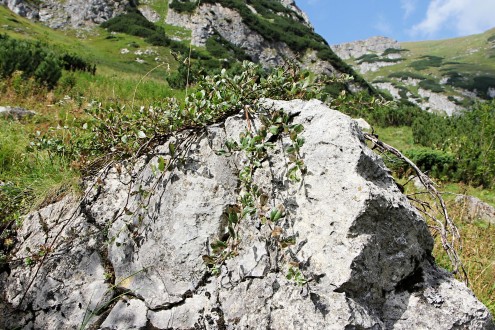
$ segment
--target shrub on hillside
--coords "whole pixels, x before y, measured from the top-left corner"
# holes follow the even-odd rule
[[[56,85],[62,73],[60,61],[57,55],[39,42],[32,42],[13,39],[5,35],[0,35],[0,77],[5,78],[11,77],[14,72],[21,71],[25,79],[32,77],[39,83],[46,86],[51,89]]]
[[[420,60],[415,61],[410,64],[411,67],[419,71],[427,69],[431,67],[439,67],[442,65],[443,57],[434,56],[428,55],[424,56],[422,56]]]
[[[197,7],[199,3],[199,1],[189,0],[173,0],[173,1],[169,3],[169,8],[181,13],[184,12],[193,12]]]
[[[405,156],[415,163],[421,170],[427,173],[431,176],[439,178],[446,178],[450,176],[450,173],[456,172],[456,161],[454,155],[443,151],[424,147],[420,148],[416,148],[405,151]]]
[[[426,79],[419,82],[419,87],[429,90],[433,92],[439,93],[444,91],[444,88],[439,84],[433,80],[431,79]]]
[[[472,109],[453,117],[442,117],[430,114],[429,116],[425,115],[417,118],[412,126],[415,143],[442,150],[454,154],[456,161],[456,171],[449,172],[449,177],[454,180],[460,180],[477,185],[482,185],[486,187],[495,187],[495,101],[476,104]]]

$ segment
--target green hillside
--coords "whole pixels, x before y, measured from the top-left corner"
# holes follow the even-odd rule
[[[402,50],[394,52],[402,56],[402,60],[394,60],[393,65],[382,67],[375,72],[369,71],[363,74],[366,79],[373,83],[389,82],[399,90],[399,94],[402,100],[413,99],[422,99],[417,90],[421,88],[442,94],[447,95],[449,100],[465,108],[473,104],[472,96],[464,91],[476,93],[479,98],[486,99],[490,98],[490,88],[495,89],[495,28],[480,34],[451,39],[430,41],[412,42],[401,43]],[[370,63],[387,60],[385,55],[392,54],[395,50],[391,50],[382,55],[369,54],[359,59],[352,59],[348,61],[354,67],[364,62]],[[407,78],[419,81],[419,85],[413,86]],[[407,92],[412,94],[407,97]]]

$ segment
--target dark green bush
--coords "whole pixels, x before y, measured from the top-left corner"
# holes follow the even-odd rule
[[[401,49],[391,48],[387,48],[382,54],[382,56],[386,56],[390,54],[400,54],[401,52],[405,52],[409,50],[405,49]]]
[[[442,65],[443,57],[434,56],[428,55],[424,56],[422,56],[420,60],[415,61],[410,64],[411,67],[419,71],[427,69],[431,67],[439,67]]]
[[[57,55],[46,46],[38,42],[32,42],[13,39],[3,34],[0,38],[0,77],[7,78],[11,76],[16,71],[21,71],[25,79],[32,77],[39,83],[46,86],[51,89],[56,85],[62,73],[61,63]]]
[[[61,55],[60,60],[61,64],[64,70],[71,71],[76,71],[89,72],[93,74],[94,75],[96,71],[96,66],[91,64],[87,61],[86,61],[77,55],[73,54],[66,54],[68,53]]]
[[[198,7],[199,1],[181,0],[173,0],[173,1],[169,3],[169,8],[170,8],[178,12],[192,12]]]
[[[392,59],[385,57],[381,57],[376,54],[366,54],[356,59],[356,60],[358,64],[365,63],[387,62],[393,63],[402,61],[402,58]]]
[[[407,80],[408,78],[421,80],[426,79],[426,77],[420,74],[413,72],[403,71],[399,71],[401,72],[394,72],[388,75],[389,78],[397,78],[403,80]]]
[[[451,171],[448,175],[453,180],[464,181],[473,184],[488,187],[495,187],[495,101],[479,103],[471,109],[453,117],[442,117],[430,114],[421,116],[416,119],[412,127],[415,142],[424,146],[441,150],[453,154],[456,160],[456,171]]]
[[[426,79],[419,82],[419,87],[424,88],[422,89],[427,89],[433,92],[439,93],[444,91],[444,89],[441,85],[434,81],[430,79]]]
[[[456,171],[456,160],[453,154],[438,150],[425,147],[406,150],[404,155],[412,161],[423,171],[434,177],[441,178],[446,178]]]
[[[384,102],[377,102],[377,99],[365,92],[353,94],[350,93],[342,94],[334,100],[332,106],[334,106],[340,111],[347,114],[352,117],[357,118],[361,117],[368,121],[371,125],[384,127],[395,126],[408,126],[412,125],[416,118],[425,115],[425,112],[416,106],[412,105],[398,104],[394,102],[382,103]],[[432,115],[427,113],[426,112],[426,116]]]

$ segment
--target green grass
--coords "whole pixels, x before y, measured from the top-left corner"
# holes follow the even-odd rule
[[[112,34],[103,29],[96,27],[93,32],[85,39],[74,38],[73,32],[56,31],[32,22],[14,14],[4,7],[0,5],[0,33],[5,33],[15,38],[39,40],[63,51],[82,54],[85,59],[97,65],[97,74],[93,83],[95,94],[89,97],[97,97],[110,95],[106,86],[99,94],[98,89],[100,82],[107,86],[112,86],[112,89],[127,91],[132,90],[129,85],[130,80],[134,84],[151,70],[154,71],[147,76],[147,80],[152,80],[157,85],[163,85],[162,90],[168,86],[165,80],[166,76],[177,68],[177,64],[170,53],[170,49],[163,47],[154,47],[149,45],[141,38],[126,35],[120,33]],[[157,55],[134,55],[135,50],[145,50],[152,49]],[[120,54],[123,47],[131,51],[127,54]],[[146,62],[140,65],[136,61],[137,56]],[[84,75],[79,75],[82,80],[94,80]],[[86,91],[87,86],[86,82],[82,91]],[[120,94],[120,98],[124,95],[132,97],[128,94]],[[155,61],[156,56],[161,60],[159,62]],[[138,48],[132,47],[137,44]]]
[[[375,132],[383,142],[392,145],[403,152],[410,149],[414,147],[413,135],[411,127],[405,126],[401,126],[399,127],[375,127]]]
[[[80,174],[76,171],[70,168],[69,164],[62,159],[57,157],[52,157],[45,152],[36,153],[28,152],[27,148],[31,139],[32,130],[39,124],[43,125],[43,122],[19,122],[2,119],[0,121],[0,141],[6,142],[0,144],[0,181],[9,182],[23,191],[27,191],[32,197],[31,204],[31,208],[36,208],[45,200],[60,194],[60,190],[78,191],[77,184]]]

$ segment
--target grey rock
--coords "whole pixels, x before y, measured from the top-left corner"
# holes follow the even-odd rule
[[[464,212],[462,214],[463,219],[470,221],[482,220],[490,223],[495,224],[495,207],[488,204],[475,197],[466,195],[458,195],[455,200],[455,202],[461,205]]]
[[[148,320],[147,317],[147,307],[143,301],[136,299],[127,300],[119,300],[101,326],[100,330],[122,330],[141,329],[145,328]]]
[[[240,238],[235,254],[219,267],[216,277],[205,266],[201,257],[210,253],[210,243],[225,234],[229,209],[240,197],[238,173],[245,161],[243,153],[235,152],[229,157],[217,155],[227,139],[237,140],[246,127],[244,114],[229,117],[224,123],[210,126],[201,132],[185,131],[175,136],[152,153],[132,164],[124,162],[102,170],[102,181],[88,179],[86,193],[81,203],[66,199],[27,216],[19,233],[20,241],[14,256],[22,260],[41,245],[55,241],[46,259],[30,267],[12,263],[9,272],[0,272],[0,312],[4,315],[3,327],[72,329],[82,324],[101,329],[124,329],[152,327],[156,329],[361,329],[449,329],[457,327],[469,329],[494,329],[491,315],[466,286],[435,266],[431,254],[433,242],[425,222],[399,190],[379,157],[368,148],[356,123],[345,115],[329,109],[318,101],[279,101],[263,100],[264,107],[286,110],[293,118],[293,124],[302,124],[305,142],[300,151],[308,170],[302,181],[294,184],[287,179],[287,157],[283,150],[290,142],[289,137],[279,141],[255,171],[252,181],[268,195],[268,203],[259,210],[268,214],[273,207],[284,207],[284,216],[275,224],[263,222],[258,216],[246,217],[239,225]],[[294,238],[295,244],[283,248],[274,232],[275,225],[281,238]],[[156,170],[159,156],[172,166],[162,174]],[[255,130],[261,123],[256,116],[250,126]],[[286,275],[297,271],[299,283]],[[170,144],[176,146],[177,154],[170,155]]]
[[[298,57],[284,42],[274,42],[266,40],[259,34],[248,27],[244,22],[240,14],[236,11],[217,3],[215,4],[206,3],[200,5],[198,9],[192,13],[179,13],[173,10],[168,10],[166,21],[169,24],[182,27],[191,30],[191,44],[198,46],[205,46],[207,40],[215,31],[228,41],[235,45],[240,47],[252,58],[253,62],[260,63],[266,67],[270,67],[283,65],[287,59],[298,59]],[[309,69],[317,73],[330,74],[338,73],[331,64],[318,58],[315,51],[308,51],[300,60],[304,67]],[[293,1],[287,0],[281,2],[299,16],[304,18],[306,25],[312,28],[307,19],[305,14],[297,7]]]
[[[6,117],[8,118],[21,119],[25,117],[31,117],[37,114],[36,113],[36,112],[20,107],[2,106],[0,106],[0,116]]]
[[[141,5],[140,7],[139,5],[139,10],[148,21],[155,23],[159,22],[162,19],[161,16],[148,5]]]
[[[379,36],[375,36],[367,39],[346,43],[336,45],[332,45],[332,49],[337,55],[343,59],[358,58],[364,55],[372,53],[376,53],[381,55],[385,50],[390,49],[401,49],[401,46],[399,42],[393,39],[386,37]]]
[[[29,19],[39,19],[39,11],[36,5],[30,2],[22,0],[0,0],[0,5],[2,5],[6,6],[15,13],[23,17],[25,17]]]
[[[354,119],[354,120],[359,128],[364,131],[370,131],[372,127],[371,126],[366,120],[362,118],[357,118],[359,119]]]
[[[69,0],[65,1],[53,0],[49,0],[37,2],[22,0],[0,0],[0,4],[6,5],[10,9],[21,16],[37,20],[52,28],[58,29],[61,28],[76,28],[91,27],[101,23],[123,12],[128,4],[134,1],[124,0]]]

